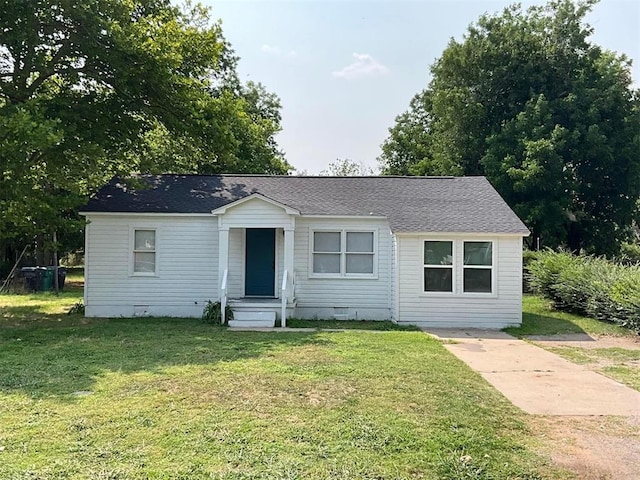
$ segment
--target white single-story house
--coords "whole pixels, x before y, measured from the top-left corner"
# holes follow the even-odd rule
[[[84,311],[88,317],[147,316],[199,317],[208,299],[232,306],[236,325],[272,325],[276,317],[315,319],[384,319],[421,326],[498,328],[521,324],[522,270],[522,240],[530,232],[484,177],[312,177],[249,175],[144,175],[128,181],[115,178],[90,200],[81,212],[86,218]]]

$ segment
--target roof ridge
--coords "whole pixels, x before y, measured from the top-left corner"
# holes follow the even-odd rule
[[[263,174],[245,174],[241,173],[237,174],[230,173],[226,174],[206,174],[184,173],[164,173],[158,174],[140,173],[136,173],[135,176],[148,177],[219,177],[276,178],[319,179],[364,179],[362,178],[377,179],[397,178],[404,179],[449,179],[472,178],[486,178],[485,176],[479,175],[466,175],[462,176],[446,175],[425,175],[421,176],[407,175],[375,175],[353,176],[329,175],[285,175]]]

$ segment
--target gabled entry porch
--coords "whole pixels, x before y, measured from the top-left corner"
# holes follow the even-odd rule
[[[286,326],[286,318],[295,312],[294,239],[295,219],[299,212],[260,195],[254,194],[212,212],[218,217],[219,283],[219,297],[223,306],[230,304],[234,311],[234,326],[273,326],[277,317],[280,317],[282,326]]]

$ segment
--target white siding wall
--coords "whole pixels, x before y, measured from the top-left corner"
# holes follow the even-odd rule
[[[399,315],[399,305],[398,301],[399,297],[398,286],[398,244],[396,235],[392,235],[391,238],[391,290],[391,319],[396,322],[397,322]]]
[[[461,327],[500,328],[521,323],[522,313],[522,238],[511,236],[481,238],[494,240],[495,255],[496,291],[493,295],[451,294],[423,293],[423,241],[431,239],[472,240],[480,238],[471,236],[430,237],[426,235],[398,235],[399,279],[399,323],[409,323],[421,326],[442,327]],[[460,261],[456,261],[455,275],[456,291],[462,292],[462,267]],[[458,260],[462,258],[462,242],[453,242],[457,250],[453,253]]]
[[[180,216],[88,216],[90,223],[87,234],[86,268],[87,272],[86,299],[86,316],[123,316],[128,317],[136,315],[200,316],[205,302],[218,298],[217,284],[218,268],[218,235],[216,218]],[[131,249],[132,228],[156,228],[157,276],[134,276],[130,275]]]
[[[296,221],[295,236],[295,261],[297,306],[295,315],[304,318],[332,318],[337,315],[352,319],[391,319],[391,238],[388,222],[381,219],[330,219],[298,217]],[[310,278],[309,266],[310,244],[310,233],[312,229],[334,229],[338,230],[347,229],[369,229],[377,231],[377,249],[378,275],[376,279],[353,278]]]
[[[229,232],[229,238],[228,293],[228,298],[241,298],[244,294],[244,274],[245,238],[244,229],[236,228],[232,228]]]

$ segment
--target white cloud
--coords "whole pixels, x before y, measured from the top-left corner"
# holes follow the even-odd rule
[[[267,54],[279,56],[282,52],[280,48],[276,46],[272,46],[267,44],[263,44],[260,49],[262,52]]]
[[[388,74],[389,69],[374,58],[368,54],[353,53],[355,61],[340,70],[332,72],[332,75],[337,78],[343,78],[349,80],[351,80],[368,76],[376,76]]]
[[[292,58],[297,56],[297,52],[294,50],[290,50],[286,52],[282,49],[280,47],[266,44],[264,44],[260,47],[260,51],[266,54],[280,57],[281,56],[291,57]]]

